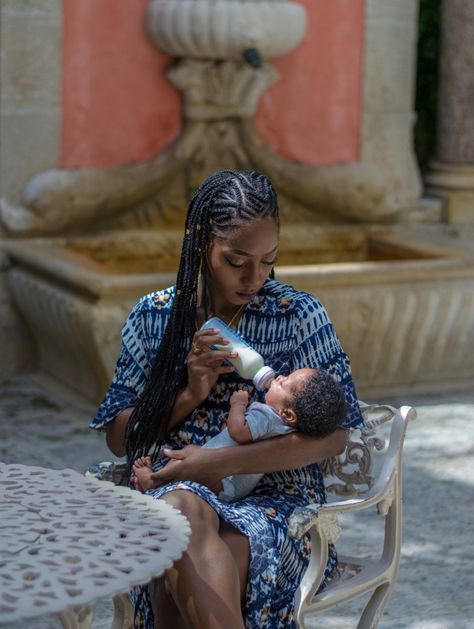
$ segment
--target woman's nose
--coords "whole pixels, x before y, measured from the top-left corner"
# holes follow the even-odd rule
[[[256,265],[249,265],[246,269],[244,279],[246,284],[252,288],[256,288],[262,280],[261,274],[260,265],[254,264]]]

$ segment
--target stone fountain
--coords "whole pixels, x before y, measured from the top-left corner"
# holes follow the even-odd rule
[[[365,156],[358,163],[319,167],[287,162],[261,141],[252,123],[260,96],[279,76],[271,60],[295,48],[305,33],[305,12],[302,6],[282,0],[151,0],[148,12],[148,33],[156,46],[176,58],[168,78],[182,91],[184,120],[181,136],[150,162],[107,169],[55,170],[41,173],[28,182],[23,194],[23,207],[3,211],[2,220],[11,237],[1,244],[13,263],[10,278],[15,301],[36,338],[41,369],[93,400],[99,400],[110,381],[119,346],[121,324],[135,301],[143,294],[173,284],[180,247],[183,218],[189,196],[208,174],[222,168],[257,168],[271,177],[280,193],[283,225],[277,277],[318,296],[326,305],[351,361],[360,393],[381,395],[413,389],[425,391],[464,387],[474,376],[474,355],[465,348],[474,344],[474,247],[461,239],[455,228],[432,223],[414,224],[408,201],[400,202],[403,191],[389,185],[376,159]]]

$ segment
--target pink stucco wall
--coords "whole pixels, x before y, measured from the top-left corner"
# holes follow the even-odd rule
[[[149,159],[178,135],[181,123],[180,95],[165,77],[171,60],[151,46],[144,31],[144,13],[149,0],[63,0],[62,167],[102,167]],[[304,5],[308,13],[308,27],[305,39],[296,50],[275,61],[282,79],[263,95],[255,121],[259,133],[280,154],[290,159],[315,164],[327,164],[357,160],[359,147],[361,78],[364,0],[295,0]]]
[[[364,0],[298,0],[307,10],[307,29],[305,38],[297,49],[274,62],[281,74],[281,80],[269,89],[262,98],[256,120],[256,125],[261,135],[277,152],[290,159],[318,165],[354,161],[358,158],[360,120],[364,15]]]
[[[166,78],[166,71],[172,60],[155,49],[147,40],[144,29],[144,13],[149,0],[63,0],[62,155],[62,166],[67,168],[80,167],[100,167],[147,160],[178,135],[180,124],[180,95]]]

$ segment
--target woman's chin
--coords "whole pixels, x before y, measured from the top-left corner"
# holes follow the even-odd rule
[[[239,303],[247,303],[253,300],[255,297],[257,293],[255,292],[253,293],[236,293],[237,298],[239,301]]]

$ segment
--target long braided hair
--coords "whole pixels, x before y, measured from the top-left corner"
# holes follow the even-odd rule
[[[153,459],[157,457],[167,434],[169,421],[177,394],[187,383],[187,374],[185,362],[195,330],[198,301],[198,284],[201,273],[203,282],[203,304],[205,316],[209,316],[209,303],[207,287],[207,254],[214,235],[238,228],[246,221],[268,218],[273,218],[279,224],[277,197],[272,184],[264,175],[253,171],[228,171],[218,171],[207,178],[195,193],[189,205],[176,284],[175,295],[167,325],[146,383],[144,391],[129,420],[126,433],[126,449],[129,468],[137,457],[151,455]]]

